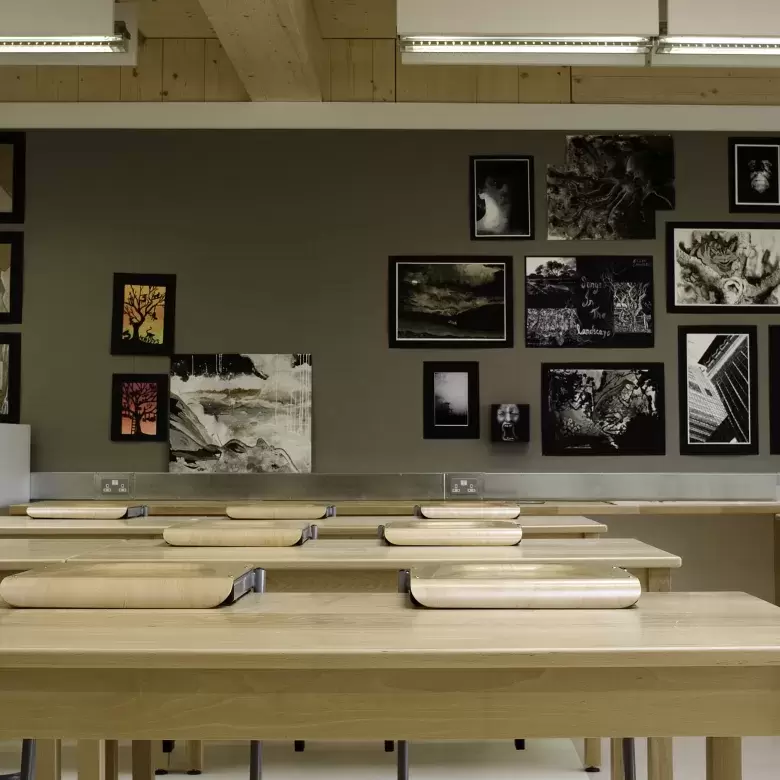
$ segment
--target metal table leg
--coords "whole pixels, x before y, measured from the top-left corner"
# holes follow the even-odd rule
[[[405,740],[397,741],[397,780],[408,780],[409,776],[409,743]]]
[[[249,780],[262,780],[262,742],[256,740],[250,741],[250,759]]]
[[[636,780],[635,744],[634,738],[623,738],[622,743],[622,749],[624,769],[624,780]]]

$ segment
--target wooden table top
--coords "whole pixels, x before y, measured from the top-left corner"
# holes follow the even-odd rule
[[[780,608],[745,594],[736,593],[644,594],[636,608],[620,610],[541,610],[515,611],[499,620],[495,610],[428,610],[412,607],[405,596],[394,594],[268,594],[247,596],[234,606],[213,610],[0,610],[0,669],[24,668],[248,669],[375,669],[517,668],[780,666]]]
[[[607,524],[582,516],[564,516],[522,515],[515,521],[520,523],[526,536],[564,534],[605,534],[608,530]],[[338,516],[317,522],[319,527],[329,533],[338,534],[365,530],[389,523],[395,520],[409,520],[409,516],[342,516]]]
[[[91,552],[95,552],[112,543],[108,540],[86,539],[4,539],[0,541],[0,570],[9,571],[18,571],[33,566],[63,562],[74,556]],[[114,542],[112,546],[116,547],[120,542]]]
[[[143,517],[127,519],[35,519],[23,516],[0,517],[0,537],[35,537],[39,536],[56,537],[60,535],[67,538],[76,536],[83,537],[101,536],[127,538],[134,536],[143,536],[148,537],[156,535],[161,537],[164,530],[174,524],[180,523],[188,519],[183,517]]]
[[[529,539],[514,547],[390,547],[377,540],[314,540],[297,547],[283,548],[185,548],[168,546],[163,542],[139,540],[107,545],[75,555],[72,559],[78,561],[121,562],[156,561],[228,562],[250,563],[270,570],[287,569],[310,570],[398,570],[424,564],[449,563],[525,562],[542,563],[601,563],[636,568],[678,568],[683,564],[679,557],[636,540],[607,538],[603,539]]]

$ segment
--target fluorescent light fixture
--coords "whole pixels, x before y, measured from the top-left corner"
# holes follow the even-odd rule
[[[663,36],[658,39],[655,50],[658,55],[698,55],[707,54],[732,56],[737,55],[763,56],[768,55],[780,55],[780,38],[774,37],[747,37],[689,36]]]
[[[128,49],[128,37],[124,35],[112,36],[74,36],[16,37],[0,36],[0,53],[16,54],[27,53],[37,54],[116,53],[125,53]]]

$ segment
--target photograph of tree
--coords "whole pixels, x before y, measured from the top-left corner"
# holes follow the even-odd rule
[[[425,439],[479,439],[479,385],[478,362],[424,362],[423,367],[424,382],[423,387],[423,418]]]
[[[526,347],[596,347],[633,348],[652,347],[654,342],[653,257],[617,256],[589,256],[585,257],[527,257],[525,279]]]
[[[757,363],[756,348],[757,328],[753,326],[684,326],[679,328],[680,436],[680,454],[758,454],[757,401]]]
[[[745,138],[729,138],[730,212],[735,213],[780,213],[780,138],[745,137]]]
[[[594,364],[542,365],[542,449],[544,455],[665,455],[664,370],[663,363],[623,364]]]
[[[16,333],[0,333],[0,423],[20,423],[21,335]]]
[[[24,222],[25,200],[25,134],[4,132],[0,134],[0,223],[11,223],[20,224]]]
[[[112,327],[112,354],[153,355],[169,355],[173,353],[176,279],[175,275],[149,274],[133,274],[115,273],[114,278],[114,297]]]
[[[532,239],[534,230],[533,197],[533,158],[526,156],[475,156],[470,158],[471,168],[471,239]]]
[[[449,347],[512,347],[514,338],[512,257],[476,257],[391,257],[389,263],[389,346],[412,348]]]
[[[513,443],[524,443],[530,440],[530,414],[529,405],[510,403],[508,404],[493,404],[490,408],[491,438],[492,442]]]
[[[22,322],[23,264],[23,250],[24,234],[20,232],[13,233],[12,232],[0,233],[0,324],[18,324]]]
[[[152,374],[114,374],[112,382],[111,438],[114,441],[167,441],[168,376]]]
[[[564,167],[547,166],[548,239],[573,240],[604,240],[653,239],[656,234],[656,211],[673,209],[675,205],[675,165],[673,139],[668,135],[581,135],[567,137]]]
[[[723,313],[744,312],[747,308],[757,312],[777,312],[780,305],[780,227],[770,223],[668,223],[667,228],[667,307],[670,312]]]
[[[288,354],[246,354],[174,355],[171,362],[169,422],[169,471],[175,473],[275,473],[284,472],[307,473],[312,470],[312,357],[306,353]]]

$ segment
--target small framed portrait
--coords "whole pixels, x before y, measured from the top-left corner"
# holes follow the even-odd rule
[[[744,137],[729,139],[729,165],[730,209],[731,213],[780,213],[780,137],[768,138]]]
[[[424,439],[478,439],[480,430],[479,421],[479,378],[477,362],[424,362],[423,408]]]
[[[22,322],[23,276],[23,256],[24,234],[19,232],[0,232],[0,324],[18,324]]]
[[[167,441],[168,427],[168,398],[169,376],[165,374],[114,374],[112,382],[111,420],[111,440],[120,442],[159,441]]]
[[[114,278],[111,354],[168,356],[174,353],[174,331],[176,284],[176,275],[115,273]]]
[[[0,423],[20,423],[21,342],[21,335],[17,333],[0,333]]]
[[[0,137],[0,223],[15,224],[20,224],[24,222],[25,203],[25,133],[1,132]]]
[[[530,417],[528,405],[513,403],[495,404],[490,406],[491,440],[498,443],[527,443],[530,439]]]
[[[533,179],[534,175],[533,156],[474,156],[470,158],[471,165],[470,192],[471,240],[494,240],[498,239],[529,240],[534,238]]]

